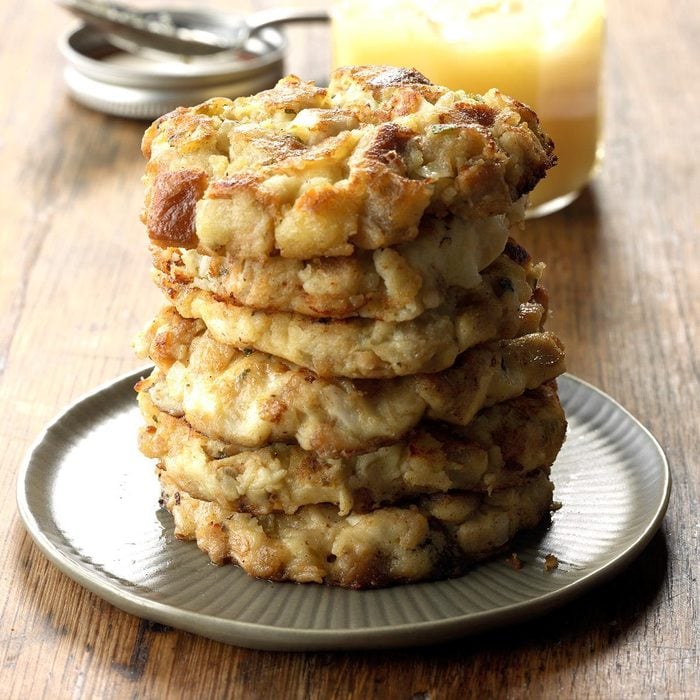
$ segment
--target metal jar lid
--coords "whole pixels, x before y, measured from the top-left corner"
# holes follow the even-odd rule
[[[78,101],[88,107],[117,116],[139,119],[153,119],[180,106],[194,105],[214,96],[234,97],[252,94],[272,86],[283,76],[283,63],[287,47],[285,36],[274,27],[264,27],[249,37],[240,49],[204,56],[188,57],[186,61],[176,56],[154,53],[132,54],[115,47],[105,35],[87,24],[66,33],[59,44],[67,63],[63,74],[70,93]],[[202,10],[209,21],[226,24],[227,14]]]

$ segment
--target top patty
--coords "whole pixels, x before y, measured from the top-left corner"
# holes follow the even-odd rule
[[[292,76],[282,79],[274,89],[234,101],[217,97],[193,108],[180,108],[158,119],[145,133],[142,150],[149,160],[145,174],[146,195],[144,215],[150,238],[158,244],[248,258],[276,255],[295,259],[351,255],[356,248],[371,250],[411,240],[419,234],[418,224],[425,213],[473,218],[512,212],[516,219],[520,214],[519,199],[533,188],[554,162],[552,141],[540,130],[536,115],[529,108],[493,89],[481,97],[433,85],[418,72],[386,67],[355,67],[336,70],[326,90]]]

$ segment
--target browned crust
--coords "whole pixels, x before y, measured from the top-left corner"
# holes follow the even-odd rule
[[[146,222],[149,238],[156,244],[187,248],[196,246],[198,242],[195,225],[195,210],[197,201],[202,197],[207,187],[208,179],[206,173],[196,170],[180,170],[172,172],[161,172],[155,177],[151,202],[147,210]]]

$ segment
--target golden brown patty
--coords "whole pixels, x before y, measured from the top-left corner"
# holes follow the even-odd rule
[[[530,472],[537,469],[548,471],[564,441],[566,421],[552,382],[515,399],[485,409],[466,427],[457,427],[429,422],[421,424],[402,440],[368,453],[342,458],[325,457],[292,444],[273,443],[259,449],[249,449],[210,438],[192,428],[184,419],[171,416],[157,408],[148,393],[139,392],[139,404],[146,423],[140,434],[140,450],[149,457],[159,459],[159,467],[177,487],[198,498],[217,502],[225,508],[260,514],[275,512],[293,513],[305,505],[327,503],[337,506],[341,514],[371,510],[379,506],[423,495],[454,490],[491,491],[517,483]]]
[[[389,67],[344,68],[332,74],[327,90],[291,76],[282,80],[274,89],[234,101],[218,97],[193,108],[181,108],[157,120],[145,133],[142,152],[148,158],[144,218],[151,240],[163,246],[198,248],[202,253],[225,252],[233,257],[256,258],[276,255],[299,259],[352,254],[356,248],[372,250],[412,240],[419,234],[419,222],[426,212],[476,218],[513,212],[522,196],[529,192],[554,162],[551,140],[542,132],[532,110],[493,89],[482,97],[432,85],[420,73]]]
[[[453,366],[438,373],[374,380],[319,377],[312,372],[258,351],[243,351],[215,340],[199,320],[182,319],[172,307],[165,307],[140,339],[141,345],[158,367],[141,386],[160,409],[185,418],[194,428],[210,437],[248,447],[260,447],[269,442],[297,442],[302,448],[330,456],[366,452],[399,439],[424,417],[464,425],[484,406],[515,397],[564,372],[564,350],[552,333],[534,333],[510,340],[494,341],[474,347],[459,356]]]
[[[477,344],[494,339],[514,337],[539,330],[545,310],[533,293],[540,270],[527,259],[515,261],[505,252],[482,273],[482,283],[473,289],[451,293],[446,304],[437,309],[425,312],[413,320],[393,323],[360,318],[340,319],[315,319],[298,314],[282,312],[266,313],[221,300],[209,292],[160,280],[177,311],[184,317],[202,319],[213,337],[220,342],[240,348],[256,349],[309,369],[321,376],[341,376],[355,378],[383,378],[427,372],[436,372],[451,366],[458,354]]]
[[[518,530],[535,527],[547,516],[551,503],[553,487],[546,474],[538,471],[515,486],[486,494],[459,492],[421,497],[398,506],[389,506],[367,513],[341,516],[333,505],[307,505],[292,515],[282,514],[256,515],[233,511],[215,503],[196,499],[174,485],[165,472],[161,476],[164,506],[174,515],[176,537],[193,540],[217,565],[235,561],[249,575],[276,581],[323,582],[349,588],[373,588],[402,583],[462,575],[473,563],[501,551]]]
[[[504,215],[470,221],[450,217],[445,219],[427,218],[420,223],[421,234],[416,240],[390,248],[373,251],[359,251],[353,256],[316,258],[309,260],[295,260],[278,256],[259,258],[239,258],[214,254],[206,255],[195,249],[151,246],[154,265],[168,281],[205,290],[239,305],[266,311],[288,311],[315,317],[341,318],[358,316],[388,321],[412,320],[426,310],[435,308],[445,303],[447,291],[454,287],[470,290],[481,282],[480,272],[501,254],[507,241],[510,224]]]

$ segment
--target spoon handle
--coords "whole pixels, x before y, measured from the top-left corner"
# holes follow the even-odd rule
[[[323,10],[314,10],[301,8],[281,7],[262,10],[254,13],[246,17],[245,21],[251,32],[255,32],[265,27],[283,24],[295,23],[328,22],[330,18],[328,12]]]
[[[129,51],[138,51],[140,46],[172,53],[179,53],[187,55],[204,55],[236,47],[246,40],[247,33],[242,22],[240,27],[231,37],[226,39],[212,32],[194,27],[181,26],[175,22],[169,11],[141,12],[119,2],[92,0],[55,0],[58,4],[115,39],[115,43]]]

